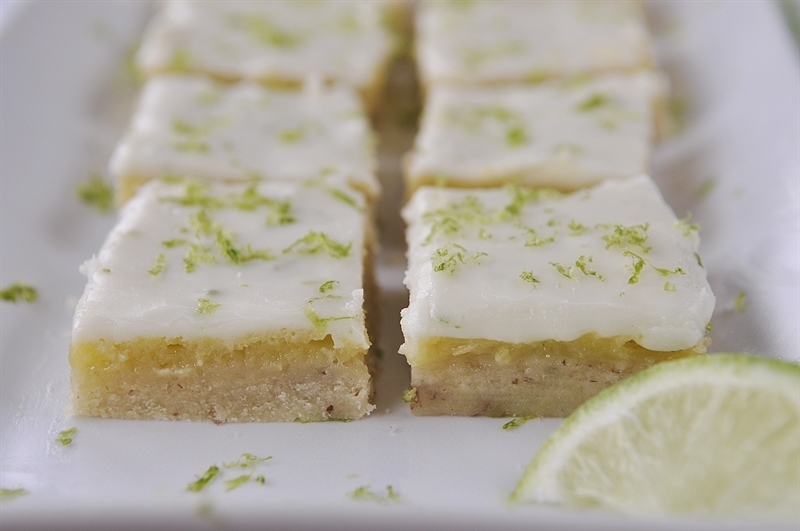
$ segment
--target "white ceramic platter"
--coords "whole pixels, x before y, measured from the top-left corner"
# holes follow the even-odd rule
[[[465,529],[632,529],[717,528],[722,522],[632,518],[597,512],[574,512],[548,507],[511,507],[505,502],[524,466],[560,419],[532,421],[513,431],[503,431],[503,418],[414,418],[400,398],[408,383],[408,368],[396,351],[401,339],[397,317],[407,298],[401,282],[404,268],[400,220],[399,156],[414,132],[383,123],[382,176],[386,192],[382,213],[384,248],[377,273],[383,292],[383,371],[377,382],[377,411],[365,420],[349,423],[215,425],[211,423],[136,422],[77,418],[69,416],[67,351],[73,306],[85,283],[77,267],[97,250],[114,221],[113,215],[101,216],[77,201],[73,188],[93,172],[103,172],[111,149],[125,127],[137,88],[126,79],[124,65],[152,8],[147,2],[28,2],[7,13],[0,40],[0,287],[20,280],[37,286],[41,297],[35,304],[0,304],[0,487],[27,489],[27,496],[0,502],[1,528],[214,527],[234,528]],[[735,350],[799,360],[800,274],[798,182],[800,178],[800,76],[797,53],[774,3],[765,1],[706,1],[650,3],[660,56],[678,95],[689,107],[685,132],[657,148],[653,173],[679,217],[690,211],[701,227],[703,257],[718,299],[713,325],[713,351]],[[244,452],[273,457],[259,468],[266,484],[250,483],[228,493],[219,480],[200,493],[188,493],[185,486],[211,465],[234,460]],[[392,104],[401,112],[414,105],[406,68],[394,77]],[[397,502],[356,501],[347,495],[363,485],[382,495],[389,484],[402,499]],[[61,429],[78,428],[73,444],[65,447],[53,441]],[[725,527],[763,528],[763,522],[724,522]],[[735,298],[744,292],[745,310],[736,309]]]

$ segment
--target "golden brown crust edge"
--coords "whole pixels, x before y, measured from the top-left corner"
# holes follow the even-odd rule
[[[707,339],[691,349],[674,352],[650,352],[630,341],[586,337],[572,342],[547,341],[531,344],[509,344],[486,340],[459,340],[438,338],[435,347],[463,353],[448,358],[445,362],[411,367],[411,386],[417,390],[410,404],[413,414],[420,416],[449,415],[503,417],[507,416],[564,417],[588,399],[618,381],[658,362],[706,353]]]

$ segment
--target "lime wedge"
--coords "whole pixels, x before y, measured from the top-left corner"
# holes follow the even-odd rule
[[[738,354],[718,354],[662,363],[637,374],[604,391],[576,410],[547,440],[529,464],[511,497],[513,501],[563,505],[573,507],[604,507],[623,512],[673,514],[775,517],[782,520],[800,521],[800,366],[793,363]]]

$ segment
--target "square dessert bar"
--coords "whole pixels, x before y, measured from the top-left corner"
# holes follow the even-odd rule
[[[676,218],[649,177],[641,176],[627,180],[611,181],[567,195],[550,190],[535,190],[510,186],[505,189],[465,190],[426,187],[418,190],[402,213],[408,224],[409,263],[405,282],[410,291],[410,302],[400,318],[405,341],[401,349],[411,367],[411,384],[416,391],[410,407],[417,415],[564,416],[605,387],[656,362],[706,353],[705,333],[715,302],[698,255],[697,227]]]
[[[256,83],[244,82],[233,85],[220,85],[204,77],[175,75],[155,78],[146,83],[128,131],[116,148],[110,163],[110,170],[116,181],[118,205],[133,195],[138,187],[149,179],[166,176],[179,176],[221,181],[286,180],[304,180],[322,173],[345,173],[352,184],[374,199],[379,194],[379,184],[374,174],[376,163],[372,134],[360,100],[352,90],[346,87],[326,88],[309,84],[301,91],[268,89]]]
[[[164,4],[149,26],[137,57],[139,67],[147,77],[168,72],[192,72],[206,74],[225,81],[254,80],[280,86],[294,86],[302,83],[311,75],[322,80],[346,84],[358,90],[369,108],[377,105],[383,88],[385,75],[396,45],[396,37],[389,28],[393,19],[402,16],[396,2],[382,1],[234,1],[172,0]]]
[[[476,0],[467,2],[428,1],[421,4],[417,14],[417,54],[421,80],[424,86],[443,83],[493,84],[515,82],[538,82],[547,79],[616,71],[627,71],[654,67],[654,59],[642,2],[618,0],[565,1],[555,0],[510,1]]]
[[[662,105],[666,88],[666,80],[652,71],[631,74],[609,75],[588,79],[498,87],[460,86],[435,86],[429,91],[421,127],[412,152],[407,157],[405,171],[406,187],[409,192],[420,186],[438,183],[461,188],[499,186],[512,181],[534,187],[549,187],[564,191],[571,191],[610,179],[628,178],[648,172],[652,147],[656,134],[658,110]]]
[[[365,291],[369,291],[367,221],[363,196],[344,185],[283,183],[224,184],[169,179],[150,181],[121,211],[119,221],[97,255],[82,265],[89,282],[76,308],[69,356],[74,410],[79,415],[134,419],[175,419],[229,422],[355,419],[371,412],[370,340],[365,317]]]

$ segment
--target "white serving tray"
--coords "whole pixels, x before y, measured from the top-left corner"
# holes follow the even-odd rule
[[[377,382],[377,410],[367,419],[349,423],[230,424],[122,421],[70,417],[68,410],[68,347],[73,305],[85,286],[77,267],[95,252],[114,222],[113,215],[102,216],[76,201],[74,187],[93,172],[104,172],[108,155],[124,129],[137,88],[124,77],[126,57],[140,35],[151,6],[146,2],[26,2],[7,13],[0,36],[0,287],[22,280],[38,287],[41,299],[34,304],[0,305],[0,488],[25,488],[31,494],[0,502],[0,525],[4,529],[143,527],[185,528],[446,529],[666,529],[763,528],[766,523],[625,517],[601,512],[576,512],[550,507],[511,507],[506,500],[526,464],[560,419],[532,421],[511,432],[500,429],[506,420],[486,418],[415,418],[400,398],[410,379],[404,359],[396,353],[401,340],[397,314],[404,305],[402,229],[397,210],[402,199],[398,159],[414,132],[385,122],[380,171],[385,190],[382,218],[384,244],[378,267],[383,309],[383,371]],[[800,360],[800,71],[796,49],[773,1],[649,2],[660,55],[677,93],[690,106],[686,131],[657,148],[653,174],[679,217],[690,211],[701,227],[703,257],[718,299],[713,324],[711,351],[733,350]],[[248,484],[228,493],[219,480],[200,493],[186,493],[186,485],[211,465],[234,460],[244,452],[274,457],[259,468],[267,483]],[[383,494],[389,484],[401,496],[400,502],[355,501],[347,495],[363,485]],[[404,70],[398,71],[392,100],[398,112],[413,104]],[[65,447],[53,441],[61,429],[78,427],[73,445]],[[733,303],[740,292],[746,293],[744,312]]]

